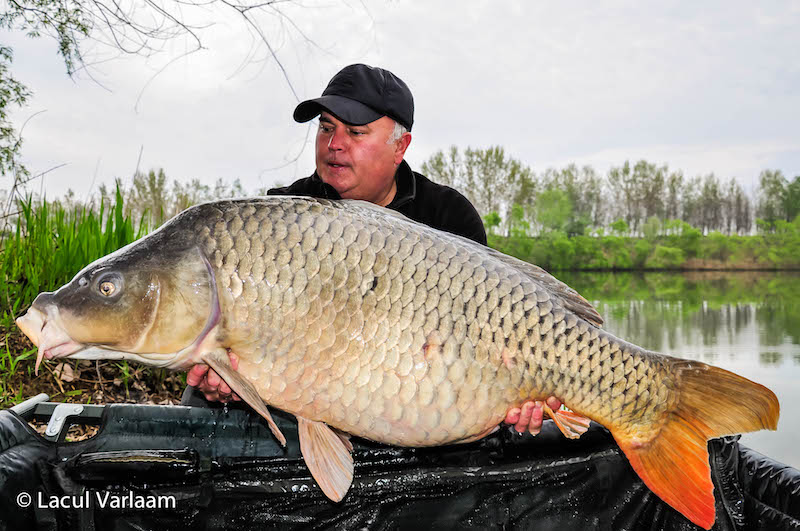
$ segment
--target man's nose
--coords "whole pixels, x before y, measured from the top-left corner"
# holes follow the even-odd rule
[[[328,149],[334,151],[343,150],[345,146],[346,140],[346,132],[336,128],[331,135],[328,144]]]

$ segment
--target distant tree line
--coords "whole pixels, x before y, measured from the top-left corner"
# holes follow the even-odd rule
[[[126,182],[117,177],[112,187],[102,183],[87,204],[81,201],[71,189],[64,197],[54,201],[67,210],[84,207],[97,211],[102,203],[108,205],[115,204],[117,190],[121,194],[125,213],[138,223],[145,222],[152,230],[180,212],[193,205],[215,200],[252,195],[265,195],[267,188],[260,188],[249,194],[238,179],[229,182],[219,178],[213,186],[206,184],[195,178],[187,182],[171,180],[162,168],[142,172],[136,172],[131,180]]]
[[[800,175],[790,181],[778,170],[762,170],[754,197],[749,196],[736,178],[722,179],[712,173],[704,176],[686,177],[681,170],[672,170],[666,165],[658,165],[644,160],[613,167],[603,176],[590,166],[579,167],[573,164],[560,169],[551,168],[538,173],[519,161],[507,155],[502,147],[457,149],[454,145],[449,150],[437,152],[422,164],[422,172],[433,180],[460,190],[470,199],[484,218],[490,231],[503,236],[527,234],[533,236],[555,231],[564,232],[569,236],[626,232],[630,235],[667,234],[682,222],[698,228],[703,235],[715,231],[728,235],[775,231],[779,221],[790,222],[800,214]]]

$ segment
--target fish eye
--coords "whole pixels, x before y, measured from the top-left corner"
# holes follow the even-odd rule
[[[100,275],[96,282],[95,287],[101,296],[108,298],[115,297],[122,291],[123,285],[123,281],[122,276],[116,273],[107,273]]]
[[[116,291],[116,287],[113,282],[107,280],[100,283],[99,288],[100,293],[105,296],[109,296],[113,295]]]

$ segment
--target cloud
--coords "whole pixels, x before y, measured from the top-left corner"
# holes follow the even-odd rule
[[[774,164],[787,175],[800,174],[800,133],[795,125],[800,121],[800,68],[794,56],[800,44],[797,3],[718,2],[699,6],[690,2],[646,6],[630,2],[570,4],[462,1],[455,10],[451,2],[384,2],[364,7],[342,3],[287,4],[286,16],[265,16],[261,22],[300,100],[318,95],[334,72],[353,61],[386,66],[408,82],[414,92],[417,110],[409,161],[417,166],[435,151],[449,146],[499,146],[536,169],[570,162],[595,164],[597,168],[643,158],[683,169],[687,174],[718,173],[752,180],[759,171]],[[288,182],[313,171],[313,150],[305,149],[297,163],[279,169],[306,144],[307,126],[296,124],[290,118],[297,101],[281,71],[254,34],[232,13],[211,14],[216,24],[203,33],[205,50],[181,57],[187,43],[171,42],[164,54],[149,58],[123,57],[93,67],[91,73],[108,91],[81,73],[74,82],[66,77],[51,40],[9,36],[17,54],[13,70],[36,91],[29,108],[15,114],[16,123],[43,109],[25,128],[24,158],[33,171],[69,163],[46,178],[48,194],[61,194],[69,187],[88,194],[91,185],[131,176],[142,148],[141,169],[163,167],[170,178],[213,180],[240,178],[247,189]]]

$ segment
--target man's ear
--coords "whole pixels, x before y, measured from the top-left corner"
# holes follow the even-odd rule
[[[411,142],[412,136],[410,132],[405,132],[395,144],[394,161],[395,165],[399,165],[402,161],[405,153]]]

